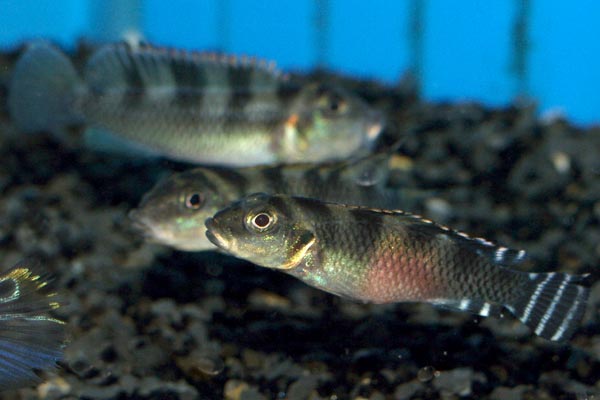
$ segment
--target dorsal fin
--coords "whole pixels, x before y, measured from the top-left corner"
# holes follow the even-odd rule
[[[274,63],[252,57],[193,51],[156,47],[144,43],[134,46],[124,43],[105,45],[93,54],[86,66],[85,75],[86,82],[93,88],[99,90],[144,87],[168,87],[173,86],[177,83],[192,87],[196,86],[200,83],[197,78],[202,72],[210,70],[231,70],[237,73],[248,73],[252,78],[255,87],[265,86],[270,87],[282,80],[287,79],[285,75],[276,68]]]
[[[354,209],[361,209],[373,212],[406,217],[410,222],[406,224],[409,229],[427,233],[429,235],[445,235],[456,243],[469,249],[488,259],[491,262],[500,266],[513,266],[523,261],[527,253],[523,250],[517,250],[498,245],[486,239],[478,237],[473,237],[463,232],[455,230],[418,215],[407,212],[403,210],[388,210],[368,208],[357,206],[346,205],[343,207]]]
[[[431,234],[443,234],[458,244],[475,252],[481,256],[486,258],[494,264],[501,266],[513,266],[523,261],[526,255],[525,250],[518,250],[498,245],[486,239],[479,237],[473,237],[463,232],[455,230],[422,217],[401,211],[403,215],[410,217],[414,219],[414,223],[410,228],[421,230],[426,230]]]

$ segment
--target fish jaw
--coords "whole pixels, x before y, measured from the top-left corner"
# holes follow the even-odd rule
[[[140,210],[132,210],[128,215],[131,221],[131,227],[143,237],[145,241],[152,243],[169,246],[182,251],[197,251],[214,250],[214,247],[207,237],[201,233],[197,236],[185,236],[173,230],[174,226],[168,224],[164,226],[148,217]]]
[[[208,240],[214,245],[218,248],[226,252],[231,248],[231,241],[226,239],[226,238],[221,232],[214,218],[208,218],[205,223],[207,229],[205,234]]]

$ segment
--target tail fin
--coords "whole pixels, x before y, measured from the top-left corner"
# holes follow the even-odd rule
[[[507,308],[518,318],[539,336],[552,341],[561,341],[568,340],[577,328],[584,313],[590,290],[579,283],[587,276],[576,276],[563,273],[531,273],[522,293],[514,305],[508,305]]]
[[[50,316],[48,312],[60,306],[54,293],[48,292],[47,281],[38,271],[39,267],[32,267],[21,262],[0,276],[0,390],[13,389],[40,381],[35,371],[52,368],[62,356],[62,350],[65,336],[64,323]]]
[[[73,105],[77,90],[81,83],[75,68],[67,57],[57,49],[44,42],[37,42],[30,45],[17,62],[14,68],[9,88],[8,104],[11,116],[18,127],[25,132],[54,131],[76,120],[77,116],[74,110]]]

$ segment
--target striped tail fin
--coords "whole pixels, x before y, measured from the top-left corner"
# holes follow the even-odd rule
[[[577,328],[583,316],[589,294],[589,289],[581,285],[582,281],[587,276],[578,276],[562,273],[531,273],[521,295],[517,300],[515,304],[506,306],[511,312],[539,336],[552,341],[564,341],[569,339]]]

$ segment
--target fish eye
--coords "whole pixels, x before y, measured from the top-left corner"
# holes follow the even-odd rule
[[[344,113],[347,109],[347,104],[344,98],[339,94],[334,92],[326,96],[322,101],[322,106],[324,110],[327,114],[334,115]]]
[[[195,210],[200,208],[202,205],[204,200],[202,196],[198,193],[194,193],[186,197],[185,204],[186,208]]]
[[[339,100],[335,97],[330,100],[329,107],[330,111],[336,112],[337,111],[338,111],[341,105]]]
[[[261,232],[266,230],[272,226],[277,218],[266,212],[261,212],[251,217],[250,221],[252,226],[256,230]]]

